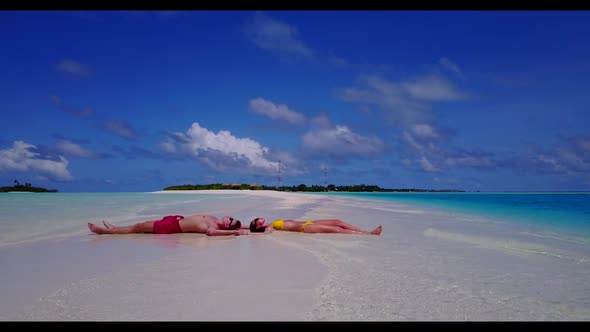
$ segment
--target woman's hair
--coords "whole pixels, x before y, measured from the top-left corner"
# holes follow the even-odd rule
[[[254,218],[250,223],[250,232],[264,232],[267,226],[262,226],[264,227],[258,228],[256,226],[256,221],[260,218]]]

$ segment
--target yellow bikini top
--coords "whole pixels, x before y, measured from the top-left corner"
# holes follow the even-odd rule
[[[281,219],[280,219],[272,222],[272,227],[276,229],[283,229],[284,225],[284,221]]]

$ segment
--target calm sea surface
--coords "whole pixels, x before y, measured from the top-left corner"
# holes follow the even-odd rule
[[[472,214],[482,217],[511,223],[544,228],[551,231],[561,232],[584,237],[590,237],[590,193],[586,192],[504,192],[450,193],[331,193],[318,193],[322,195],[333,195],[341,197],[349,196],[374,200],[390,201],[435,208],[462,213]]]

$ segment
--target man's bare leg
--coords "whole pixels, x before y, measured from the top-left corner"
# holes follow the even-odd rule
[[[107,229],[116,228],[119,226],[116,226],[109,222],[103,220],[102,222]]]
[[[144,233],[153,233],[153,221],[147,221],[145,222],[138,223],[131,226],[116,227],[110,228],[105,228],[97,226],[91,223],[88,223],[88,228],[93,232],[99,234],[121,234]]]

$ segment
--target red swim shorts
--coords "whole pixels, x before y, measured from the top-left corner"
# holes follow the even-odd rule
[[[169,215],[171,216],[166,216],[161,220],[155,221],[153,225],[153,234],[163,234],[180,233],[182,232],[179,223],[180,220],[185,218],[183,216],[177,215]]]

